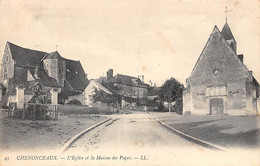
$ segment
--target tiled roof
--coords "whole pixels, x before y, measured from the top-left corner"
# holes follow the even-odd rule
[[[45,86],[54,87],[59,87],[58,83],[57,82],[54,78],[49,77],[43,69],[39,69],[38,72],[38,77],[37,79],[34,75],[35,71],[35,68],[29,67],[24,67],[16,66],[15,69],[15,75],[14,80],[16,84],[22,84],[27,81],[27,75],[28,71],[30,72],[36,82],[40,82],[41,83]]]
[[[29,70],[32,75],[36,80],[37,82],[41,82],[43,85],[48,86],[52,86],[57,87],[57,81],[53,78],[49,77],[45,71],[43,65],[43,60],[46,59],[61,59],[65,61],[66,63],[66,76],[65,85],[63,89],[67,91],[75,91],[79,92],[83,91],[86,87],[88,85],[89,81],[86,77],[84,70],[80,62],[81,61],[76,61],[63,58],[57,51],[50,53],[48,53],[40,51],[33,50],[21,47],[9,42],[7,42],[8,47],[9,46],[12,57],[15,61],[15,81],[20,84],[27,80],[27,71]],[[38,66],[39,68],[39,77],[37,78],[34,77],[35,67]]]
[[[194,85],[203,84],[207,85],[224,84],[231,81],[236,81],[248,71],[247,67],[241,61],[233,50],[224,38],[219,29],[215,26],[202,52],[196,64],[195,65],[190,77],[187,81]],[[214,74],[214,70],[219,70],[219,74]]]
[[[58,51],[56,51],[49,54],[47,54],[42,58],[45,59],[57,59],[62,58],[60,54],[59,55]]]
[[[225,40],[227,40],[234,39],[235,41],[235,39],[232,33],[228,24],[226,22],[221,32],[222,35]]]
[[[127,85],[131,86],[144,87],[148,88],[149,86],[149,85],[142,82],[139,78],[125,75],[119,74],[118,74],[109,80],[107,81],[110,82],[121,84]]]
[[[36,65],[42,67],[41,63],[41,59],[47,54],[46,52],[38,51],[25,48],[23,48],[12,43],[8,42],[7,43],[8,47],[9,46],[11,53],[12,57],[15,61],[16,62],[16,66],[27,67],[36,67]]]
[[[93,81],[98,88],[100,90],[105,92],[109,94],[112,94],[112,92],[106,87],[100,83],[94,80],[90,80]]]
[[[77,61],[65,59],[66,65],[66,80],[69,85],[74,89],[72,90],[80,91],[84,91],[86,87],[89,83],[89,81],[86,77],[86,75],[82,66],[80,62],[81,61]]]

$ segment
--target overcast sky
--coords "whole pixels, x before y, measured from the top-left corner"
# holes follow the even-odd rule
[[[233,1],[189,1],[181,0],[177,1],[161,0],[79,0],[75,1],[47,0],[34,1],[24,0],[18,1],[0,0],[0,53],[2,57],[6,41],[9,41],[20,46],[27,48],[50,52],[57,50],[63,57],[76,60],[80,60],[86,73],[88,74],[88,78],[97,78],[105,74],[109,68],[114,69],[114,74],[119,73],[134,76],[143,75],[147,83],[151,80],[160,86],[167,78],[174,77],[183,83],[190,74],[195,64],[215,25],[221,30],[225,23],[225,15],[224,11],[226,6],[232,11],[228,13],[228,23],[237,42],[238,54],[243,53],[245,63],[250,70],[252,70],[259,82],[260,80],[260,2],[255,0]]]

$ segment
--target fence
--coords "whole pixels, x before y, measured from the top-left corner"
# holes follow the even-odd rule
[[[25,102],[23,109],[17,109],[17,104],[15,103],[10,103],[10,106],[8,112],[8,117],[14,117],[24,119],[33,119],[31,120],[41,119],[45,120],[46,119],[57,119],[58,117],[58,115],[59,105],[47,104],[26,103]]]

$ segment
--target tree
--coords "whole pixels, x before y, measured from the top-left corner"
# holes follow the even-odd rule
[[[39,83],[37,83],[33,88],[34,95],[33,96],[28,103],[30,103],[29,104],[27,108],[25,113],[25,117],[26,119],[30,119],[37,120],[46,119],[47,110],[48,110],[47,106],[45,105],[47,101],[46,98],[47,94],[42,92],[43,88],[43,85]]]
[[[115,107],[116,108],[117,107],[119,102],[121,98],[121,96],[117,94],[112,94],[114,93],[110,94],[105,92],[101,90],[99,90],[96,88],[95,87],[95,91],[94,94],[90,97],[92,97],[93,102],[97,102],[106,103],[108,105],[113,107],[113,112]]]
[[[171,112],[171,102],[177,101],[178,99],[178,102],[180,98],[182,98],[183,87],[181,83],[179,81],[172,77],[164,83],[159,92],[159,97],[161,101],[163,101],[168,102],[169,112]]]

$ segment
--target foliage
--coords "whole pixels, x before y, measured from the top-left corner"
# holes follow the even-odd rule
[[[137,98],[133,98],[128,96],[124,96],[123,98],[125,102],[126,101],[128,103],[136,103],[137,102]]]
[[[182,97],[180,97],[176,99],[176,102],[174,106],[173,107],[174,112],[175,112],[182,115],[183,113],[183,101]]]
[[[113,107],[114,108],[115,108],[119,105],[116,105],[120,102],[121,96],[117,94],[110,94],[105,92],[101,90],[98,90],[96,87],[94,93],[91,97],[92,97],[92,101],[94,102],[98,102],[105,103],[108,105]]]
[[[38,85],[37,83],[33,89],[34,94],[33,96],[28,103],[30,103],[29,104],[25,112],[25,119],[30,119],[37,120],[46,119],[46,116],[48,108],[46,105],[42,105],[42,104],[46,104],[47,100],[46,101],[47,96],[46,94],[42,92],[43,86],[42,84],[38,83]]]
[[[156,98],[153,100],[151,100],[146,97],[141,97],[143,98],[137,98],[137,105],[139,106],[143,106],[154,107],[158,105],[157,99]]]
[[[148,99],[146,106],[150,107],[154,107],[158,106],[158,102],[156,98],[152,100],[150,100]]]
[[[146,106],[147,102],[148,102],[148,98],[144,97],[140,98],[137,98],[137,106]]]
[[[171,78],[165,82],[161,88],[159,92],[159,97],[161,101],[165,101],[169,103],[169,113],[170,111],[170,103],[177,100],[178,98],[182,98],[183,88],[182,84],[177,80],[175,78]]]
[[[163,103],[160,102],[158,105],[158,111],[163,111],[164,110],[164,106]]]
[[[67,104],[79,105],[83,105],[82,104],[79,100],[75,99],[70,100]]]

